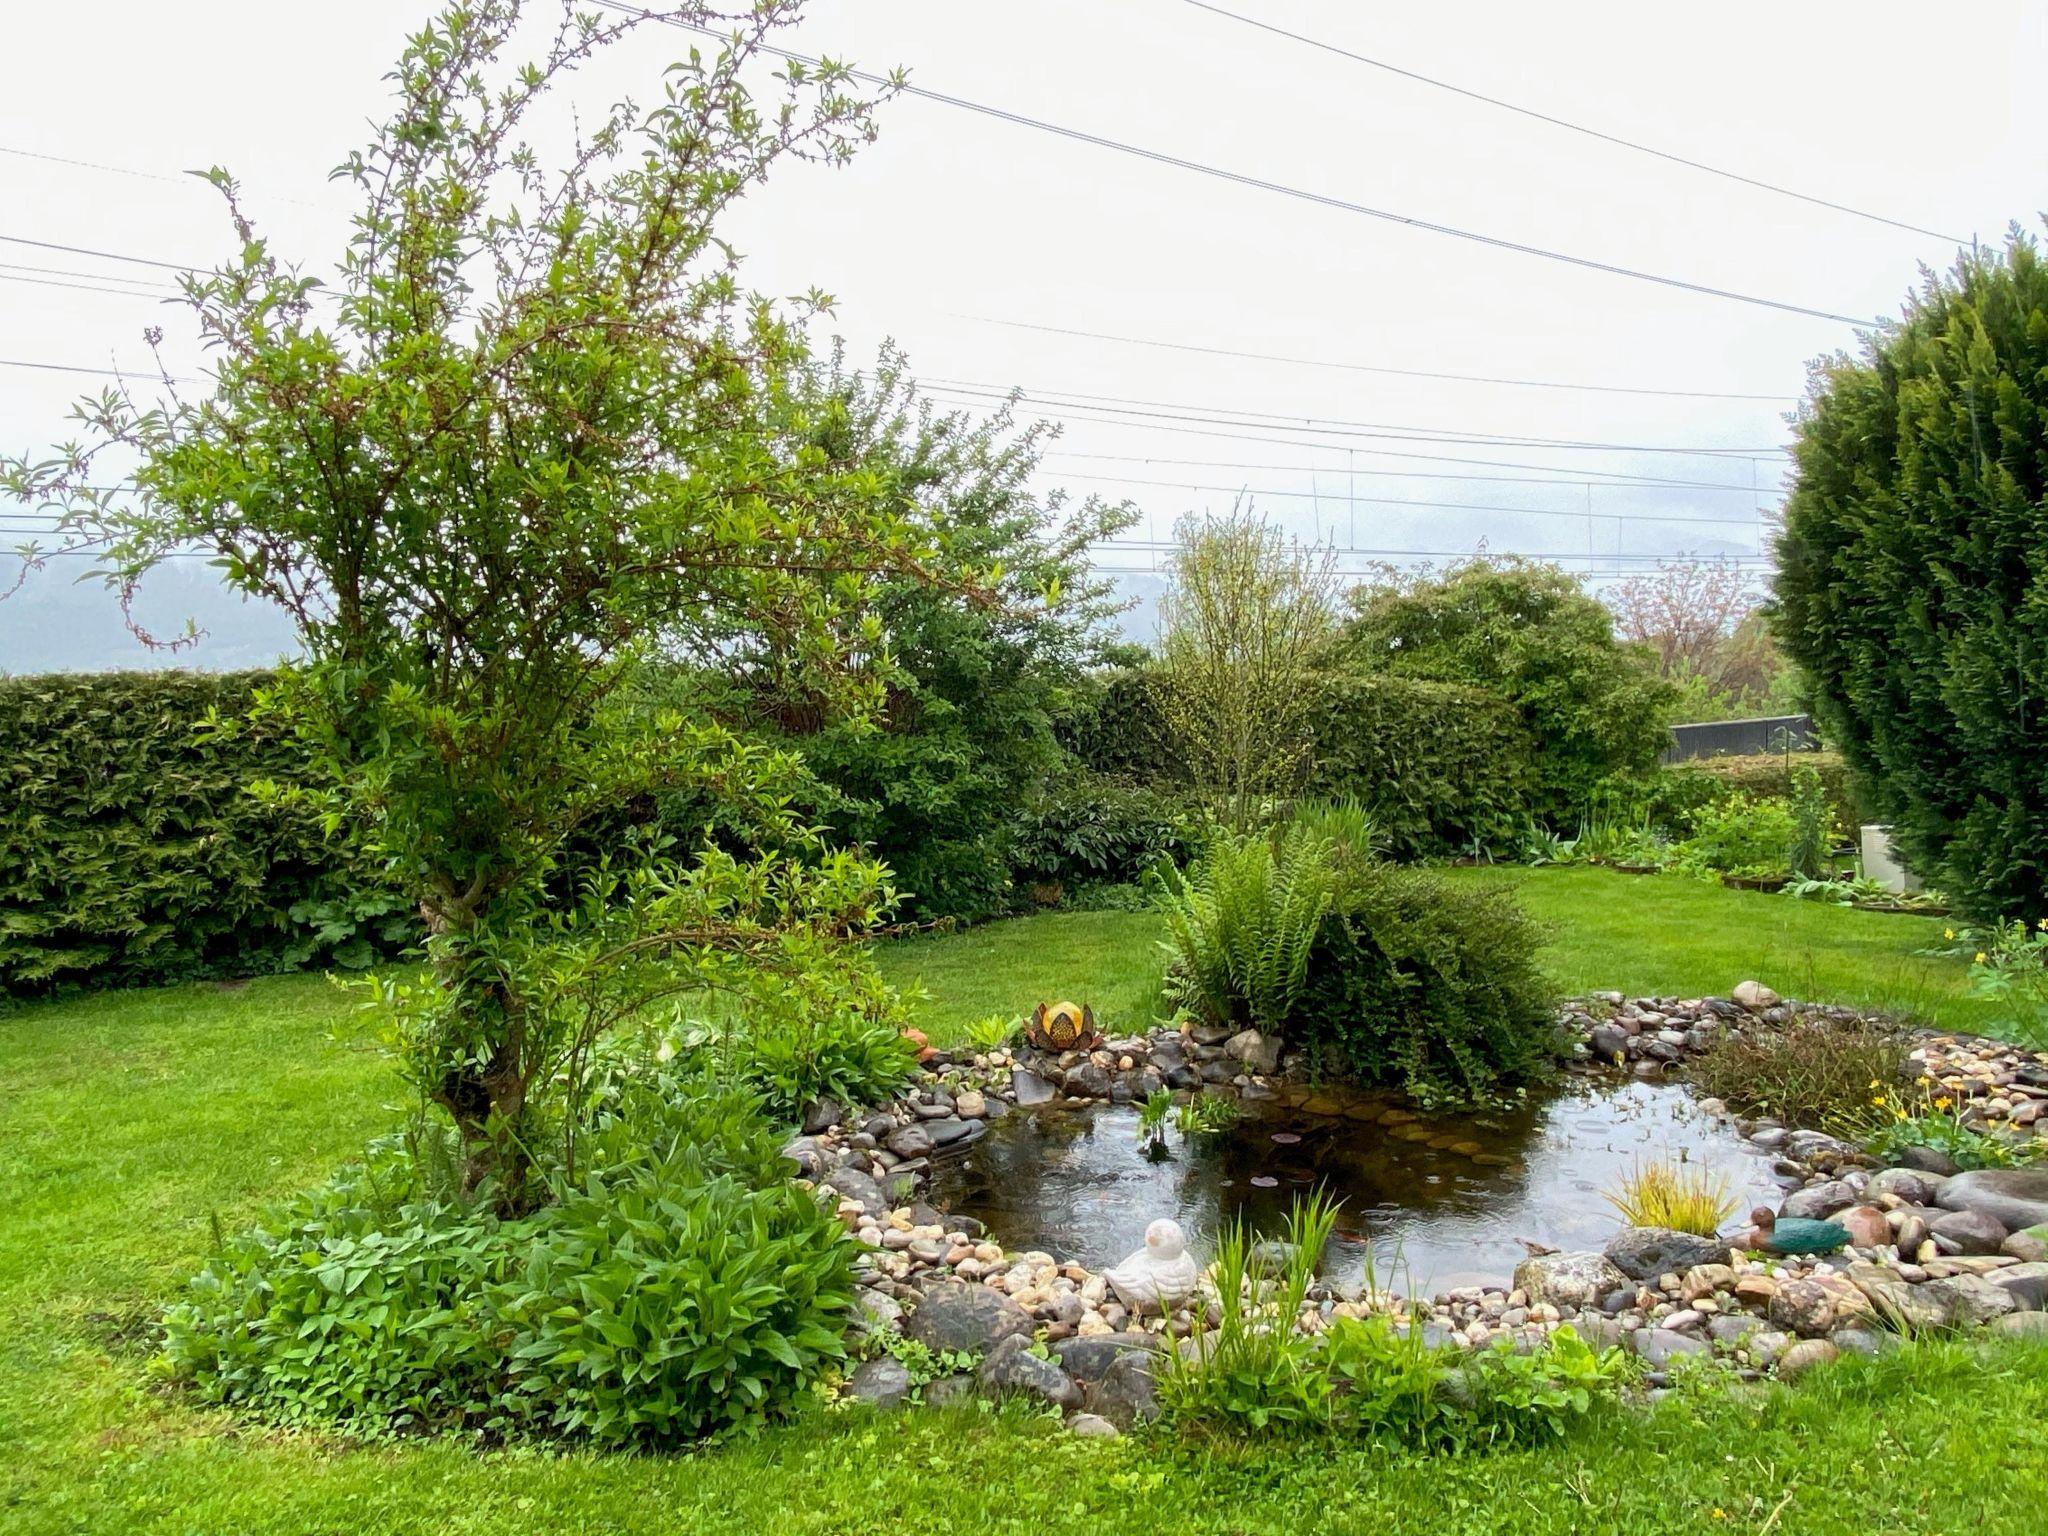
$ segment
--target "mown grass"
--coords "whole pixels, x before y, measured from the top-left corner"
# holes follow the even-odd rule
[[[1550,931],[1541,959],[1562,988],[1573,993],[1613,988],[1646,994],[1725,994],[1740,980],[1753,977],[1792,997],[1893,1010],[1951,1028],[1996,1034],[2004,1016],[1998,1003],[1968,996],[1967,966],[1955,958],[1924,953],[1943,943],[1944,919],[1862,911],[1773,894],[1735,890],[1677,875],[1632,876],[1597,867],[1450,869],[1449,878],[1513,881],[1530,913]]]
[[[1936,1343],[1812,1374],[1794,1391],[1681,1393],[1652,1412],[1609,1416],[1546,1450],[1432,1462],[1372,1448],[1184,1443],[1161,1437],[1096,1446],[1019,1411],[873,1418],[824,1410],[752,1442],[688,1455],[631,1457],[489,1452],[449,1443],[370,1446],[333,1437],[275,1435],[197,1407],[155,1382],[148,1368],[154,1318],[205,1248],[214,1215],[228,1225],[320,1177],[394,1119],[402,1091],[387,1061],[349,1042],[347,1001],[317,977],[103,995],[0,1015],[0,1531],[42,1533],[728,1532],[872,1532],[953,1527],[998,1533],[1160,1525],[1184,1533],[1351,1532],[2032,1531],[2043,1519],[2042,1424],[2048,1421],[2048,1349],[1982,1352]],[[1763,962],[1831,932],[1825,975],[1880,990],[1885,966],[1911,952],[1900,918],[1824,912],[1792,919],[1793,944],[1730,892],[1679,893],[1686,915],[1740,912],[1739,935],[1645,936],[1635,916],[1648,884],[1596,871],[1551,871],[1528,880],[1532,907],[1576,916],[1551,956],[1577,984],[1702,991],[1752,973],[1802,991]],[[1149,1013],[1159,960],[1146,916],[1073,913],[888,947],[882,961],[899,981],[917,977],[934,993],[922,1016],[936,1036],[1051,993],[1086,997],[1119,1026]]]

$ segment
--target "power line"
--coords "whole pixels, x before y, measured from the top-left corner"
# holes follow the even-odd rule
[[[1781,445],[1758,448],[1708,448],[1620,443],[1435,429],[1395,423],[1349,421],[1344,419],[1157,401],[1135,397],[1056,390],[1031,390],[967,380],[933,378],[926,382],[948,390],[1033,400],[1062,409],[1069,406],[1139,416],[1161,416],[1173,420],[1208,422],[1229,426],[1278,426],[1289,431],[1353,435],[1458,445],[1537,448],[1575,451],[1630,452],[1669,456],[1695,456],[1723,460],[1778,455],[1786,451]]]
[[[1435,463],[1456,463],[1491,467],[1548,470],[1623,484],[1659,485],[1667,482],[1614,471],[1424,453],[1371,446],[1305,443],[1297,439],[1254,433],[1241,433],[1200,426],[1174,426],[1163,423],[1098,416],[1080,416],[1072,419],[1089,424],[1199,438],[1208,441],[1232,441],[1293,448],[1324,448],[1370,454],[1376,457]],[[988,400],[971,397],[948,399],[944,392],[921,388],[919,393],[938,402],[974,409],[987,409]],[[1734,491],[1747,495],[1759,494],[1751,486],[1703,486],[1703,488]]]
[[[957,312],[954,317],[990,325],[1052,334],[1209,355],[1327,369],[1449,381],[1535,388],[1662,397],[1773,402],[1795,400],[1797,396],[1652,388],[1507,377],[1470,375],[1269,354],[1212,346],[1121,335]]]
[[[1184,0],[1196,8],[1383,71],[1563,129],[1694,170],[1869,221],[1961,245],[1969,244],[1969,240],[1721,168],[1609,133],[1386,62],[1301,33],[1200,0]]]
[[[898,88],[905,94],[1205,176],[1350,213],[1511,252],[1717,298],[1859,327],[1869,327],[1883,323],[1876,319],[1851,316],[1633,268],[1432,221],[1305,189],[1057,124],[987,104],[849,69],[847,76],[871,87]],[[596,0],[597,4],[614,11],[664,23],[708,37],[724,39],[728,34],[672,16],[656,15],[619,0]],[[759,43],[759,53],[816,68],[819,59]]]
[[[13,359],[0,359],[0,366],[25,369],[122,378],[164,377],[153,370],[137,370],[127,371],[111,368],[102,368]],[[171,382],[190,382],[180,376],[171,376]]]
[[[200,269],[191,266],[140,256],[38,240],[12,235],[0,234],[0,241],[51,250],[161,268],[182,273],[194,272]]]
[[[1487,460],[1447,460],[1517,468],[1553,468],[1555,473],[1544,477],[1475,475],[1403,469],[1357,468],[1349,464],[1259,463],[1139,454],[1118,454],[1049,449],[1046,458],[1073,459],[1263,471],[1274,470],[1316,474],[1345,474],[1388,478],[1583,487],[1593,483],[1587,476],[1599,476],[1615,488],[1665,488],[1707,490],[1753,497],[1768,493],[1758,487],[1728,483],[1628,476],[1620,473],[1551,466],[1526,466]],[[1356,451],[1388,456],[1388,450],[1362,449]],[[1443,456],[1417,455],[1435,462]]]
[[[1183,482],[1083,473],[1072,477],[1108,483],[1250,496],[1313,500],[1343,506],[1384,506],[1569,518],[1580,521],[1642,522],[1754,529],[1754,516],[1736,519],[1642,513],[1592,512],[1581,509],[1522,507],[1498,504],[1476,504],[1417,499],[1358,496],[1342,493]]]
[[[0,280],[32,285],[135,298],[142,298],[164,303],[175,302],[179,295],[126,287],[116,287],[23,275],[0,270]]]
[[[174,176],[160,172],[0,145],[0,154],[186,187],[208,184],[200,173],[192,172]],[[269,199],[311,208],[321,208],[321,204],[279,194],[263,193]]]

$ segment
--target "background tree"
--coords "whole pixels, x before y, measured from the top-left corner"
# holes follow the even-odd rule
[[[1768,711],[1791,703],[1792,691],[1778,647],[1760,610],[1767,594],[1742,567],[1725,557],[1659,561],[1654,572],[1637,573],[1611,585],[1600,595],[1614,612],[1616,633],[1622,640],[1641,644],[1656,656],[1660,673],[1675,686],[1674,721],[1731,718]]]
[[[1906,859],[1970,914],[2038,919],[2048,908],[2048,602],[2048,276],[2033,240],[2015,228],[2005,249],[1966,256],[1946,277],[1929,276],[1897,325],[1869,338],[1859,356],[1837,355],[1817,364],[1796,426],[1795,477],[1779,546],[1778,635],[1811,680],[1821,721],[1890,821]]]
[[[806,387],[827,456],[890,464],[891,514],[945,542],[944,563],[962,572],[952,586],[911,578],[878,583],[870,604],[884,648],[860,658],[885,688],[878,708],[850,717],[833,703],[837,684],[801,655],[766,649],[732,674],[718,708],[736,722],[800,749],[811,782],[796,796],[799,808],[839,839],[864,846],[890,866],[908,916],[982,918],[1012,905],[1013,825],[1018,811],[1070,765],[1054,729],[1085,674],[1111,644],[1109,621],[1122,606],[1111,582],[1089,574],[1088,547],[1131,525],[1135,511],[1090,497],[1078,505],[1031,488],[1049,429],[1013,427],[1008,411],[981,422],[919,402],[900,356],[890,351],[870,376],[850,371],[839,354],[814,369]]]
[[[1169,735],[1182,753],[1196,787],[1228,823],[1243,830],[1258,822],[1265,797],[1290,793],[1299,786],[1312,754],[1316,667],[1335,632],[1335,580],[1332,553],[1288,538],[1246,506],[1226,517],[1182,519],[1161,605],[1159,700]]]
[[[868,601],[879,579],[926,574],[938,529],[893,485],[903,466],[821,421],[792,323],[740,288],[715,224],[731,204],[787,156],[841,163],[873,132],[872,108],[837,64],[780,66],[769,101],[756,98],[764,38],[798,16],[798,0],[766,0],[729,15],[700,6],[598,19],[564,5],[529,63],[510,64],[522,0],[452,4],[413,39],[393,73],[393,113],[336,172],[363,200],[332,287],[284,261],[255,230],[227,173],[212,171],[237,237],[232,259],[183,285],[211,362],[204,393],[113,391],[81,408],[87,437],[50,462],[9,466],[13,493],[62,514],[125,592],[156,559],[187,546],[214,551],[229,582],[288,611],[307,659],[275,695],[331,783],[330,825],[356,827],[420,905],[430,970],[382,984],[396,1036],[424,1094],[453,1117],[470,1171],[516,1207],[535,1143],[565,1112],[549,1085],[576,1077],[597,1034],[664,996],[760,984],[841,1008],[886,1006],[837,943],[886,911],[890,894],[871,861],[818,849],[786,806],[798,763],[712,718],[623,708],[617,690],[659,638],[709,666],[770,652],[793,657],[856,713],[879,695],[857,660],[884,650]],[[727,43],[673,64],[651,109],[623,101],[584,126],[556,172],[525,139],[535,107],[585,63],[653,18],[731,29]],[[656,839],[619,849],[583,873],[573,905],[550,902],[550,880],[576,831],[623,798],[693,784],[765,829],[758,856]],[[132,480],[111,490],[109,462],[133,458]]]
[[[1644,650],[1616,639],[1613,615],[1572,576],[1553,565],[1485,555],[1443,571],[1361,587],[1351,596],[1355,615],[1345,626],[1345,655],[1354,665],[1411,677],[1478,684],[1512,701],[1536,744],[1536,810],[1555,821],[1579,815],[1592,788],[1606,777],[1648,771],[1669,741],[1666,720],[1671,691]]]

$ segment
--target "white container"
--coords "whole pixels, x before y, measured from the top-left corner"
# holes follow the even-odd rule
[[[1865,824],[1860,827],[1860,859],[1864,876],[1878,882],[1891,891],[1902,894],[1918,893],[1925,884],[1902,863],[1892,843],[1889,825]]]

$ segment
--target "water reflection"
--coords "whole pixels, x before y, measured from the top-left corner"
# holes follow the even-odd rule
[[[1014,1114],[994,1124],[965,1161],[938,1171],[932,1195],[940,1206],[976,1216],[1011,1250],[1037,1248],[1096,1267],[1114,1262],[1141,1244],[1146,1223],[1163,1214],[1178,1220],[1199,1252],[1207,1252],[1219,1224],[1239,1215],[1259,1234],[1277,1234],[1294,1199],[1320,1182],[1343,1201],[1338,1239],[1323,1266],[1332,1279],[1357,1280],[1371,1261],[1382,1282],[1413,1293],[1504,1280],[1523,1253],[1518,1238],[1564,1248],[1600,1246],[1619,1223],[1602,1198],[1631,1167],[1657,1156],[1680,1158],[1723,1172],[1744,1209],[1777,1191],[1766,1160],[1726,1126],[1697,1113],[1684,1087],[1631,1081],[1573,1084],[1536,1103],[1464,1117],[1415,1117],[1387,1098],[1316,1096],[1303,1103],[1254,1105],[1234,1131],[1190,1142],[1169,1134],[1170,1157],[1153,1161],[1136,1140],[1137,1111],[1120,1107]]]

